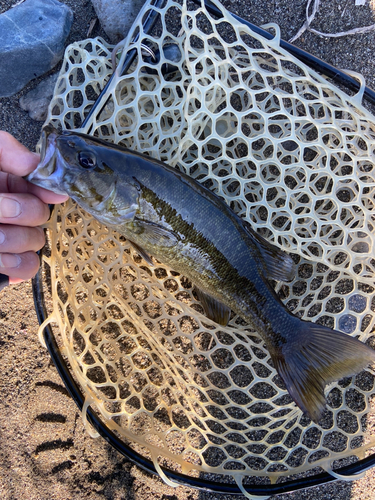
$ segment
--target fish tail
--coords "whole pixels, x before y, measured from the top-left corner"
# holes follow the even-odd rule
[[[276,368],[283,380],[289,393],[296,403],[316,424],[319,420],[325,408],[324,388],[329,383],[357,373],[364,369],[370,363],[375,361],[375,351],[362,342],[345,334],[320,325],[299,320],[294,342],[287,342],[279,352],[274,351],[273,359]]]

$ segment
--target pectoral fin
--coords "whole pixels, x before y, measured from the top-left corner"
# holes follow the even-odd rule
[[[179,236],[173,231],[161,225],[148,221],[138,220],[138,219],[133,222],[132,231],[136,234],[140,235],[143,240],[147,241],[148,244],[164,247],[171,247],[176,245],[180,240]]]
[[[226,306],[211,296],[199,289],[195,287],[198,298],[202,305],[208,318],[223,326],[226,326],[229,320],[231,312],[231,309]]]
[[[258,234],[247,225],[245,227],[250,237],[259,250],[267,278],[282,281],[289,282],[294,279],[296,272],[296,267],[290,255],[289,255],[277,247],[273,245]]]

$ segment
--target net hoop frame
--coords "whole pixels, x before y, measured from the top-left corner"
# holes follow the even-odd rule
[[[315,475],[276,484],[264,485],[242,485],[247,494],[259,497],[293,492],[343,479],[347,476],[352,480],[375,466],[375,452],[373,454],[352,464],[335,469],[333,475],[328,472],[323,472]],[[350,75],[321,60],[313,55],[280,39],[280,45],[294,56],[315,70],[351,91],[357,92],[362,88],[363,94],[362,98],[375,105],[375,92],[367,86],[363,87],[360,82]],[[102,421],[92,409],[87,407],[87,420],[105,440],[127,459],[147,472],[159,476],[153,462],[138,453],[119,439]],[[81,412],[86,398],[72,376],[60,351],[51,327],[47,323],[43,330],[43,337],[50,356],[67,390]],[[244,492],[235,484],[220,483],[201,478],[192,477],[160,466],[166,477],[179,485],[216,493],[240,495]],[[37,274],[32,280],[32,290],[37,318],[40,325],[44,323],[48,315],[43,292],[43,271],[41,267]],[[245,20],[229,11],[236,19],[247,26],[258,34],[269,40],[274,37],[269,32]],[[208,0],[204,0],[204,4],[209,12],[219,18],[223,16],[220,10]],[[100,104],[105,105],[101,100],[106,88],[104,88],[91,110],[84,123],[88,120],[92,113]],[[147,0],[148,6],[156,6],[164,0]],[[148,20],[149,24],[148,29],[152,30],[152,21]],[[201,0],[193,0],[195,4],[200,4]],[[42,257],[43,249],[38,253]],[[126,68],[127,60],[123,66]]]

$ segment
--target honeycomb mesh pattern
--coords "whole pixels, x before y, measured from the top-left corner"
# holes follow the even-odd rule
[[[371,343],[374,323],[374,273],[373,248],[375,129],[373,118],[360,104],[360,96],[350,98],[279,47],[277,26],[274,40],[266,41],[238,22],[220,6],[225,18],[215,21],[205,9],[167,0],[155,35],[147,35],[139,25],[129,34],[128,43],[137,34],[137,56],[127,75],[116,74],[107,92],[106,107],[90,119],[91,134],[153,156],[183,170],[213,190],[267,239],[296,256],[298,271],[294,282],[274,284],[280,297],[292,312],[309,321],[319,322]],[[371,403],[374,378],[370,370],[331,385],[327,391],[327,409],[319,425],[310,422],[294,404],[273,367],[263,341],[239,318],[233,315],[227,328],[207,320],[188,280],[159,262],[148,265],[122,236],[107,229],[70,201],[55,208],[49,227],[51,256],[44,259],[50,268],[53,310],[48,320],[58,322],[61,348],[87,397],[109,428],[155,463],[192,475],[206,473],[242,484],[262,475],[266,482],[305,471],[330,469],[337,459],[355,460],[364,457],[373,445]],[[65,129],[78,129],[112,72],[111,47],[99,38],[76,43],[68,47],[46,121]],[[182,55],[169,72],[166,47],[172,45]],[[162,55],[157,64],[146,54],[141,42]],[[120,57],[120,67],[125,56],[125,49]],[[148,12],[145,5],[139,19]]]

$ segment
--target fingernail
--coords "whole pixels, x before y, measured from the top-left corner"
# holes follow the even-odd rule
[[[19,255],[15,254],[11,254],[3,253],[5,254],[0,254],[0,266],[6,268],[14,268],[19,266],[21,262],[21,259]]]
[[[0,230],[0,245],[4,243],[5,239],[5,235],[3,231]]]
[[[6,218],[10,218],[17,217],[21,212],[21,206],[19,202],[11,198],[5,197],[0,197],[0,217]]]

